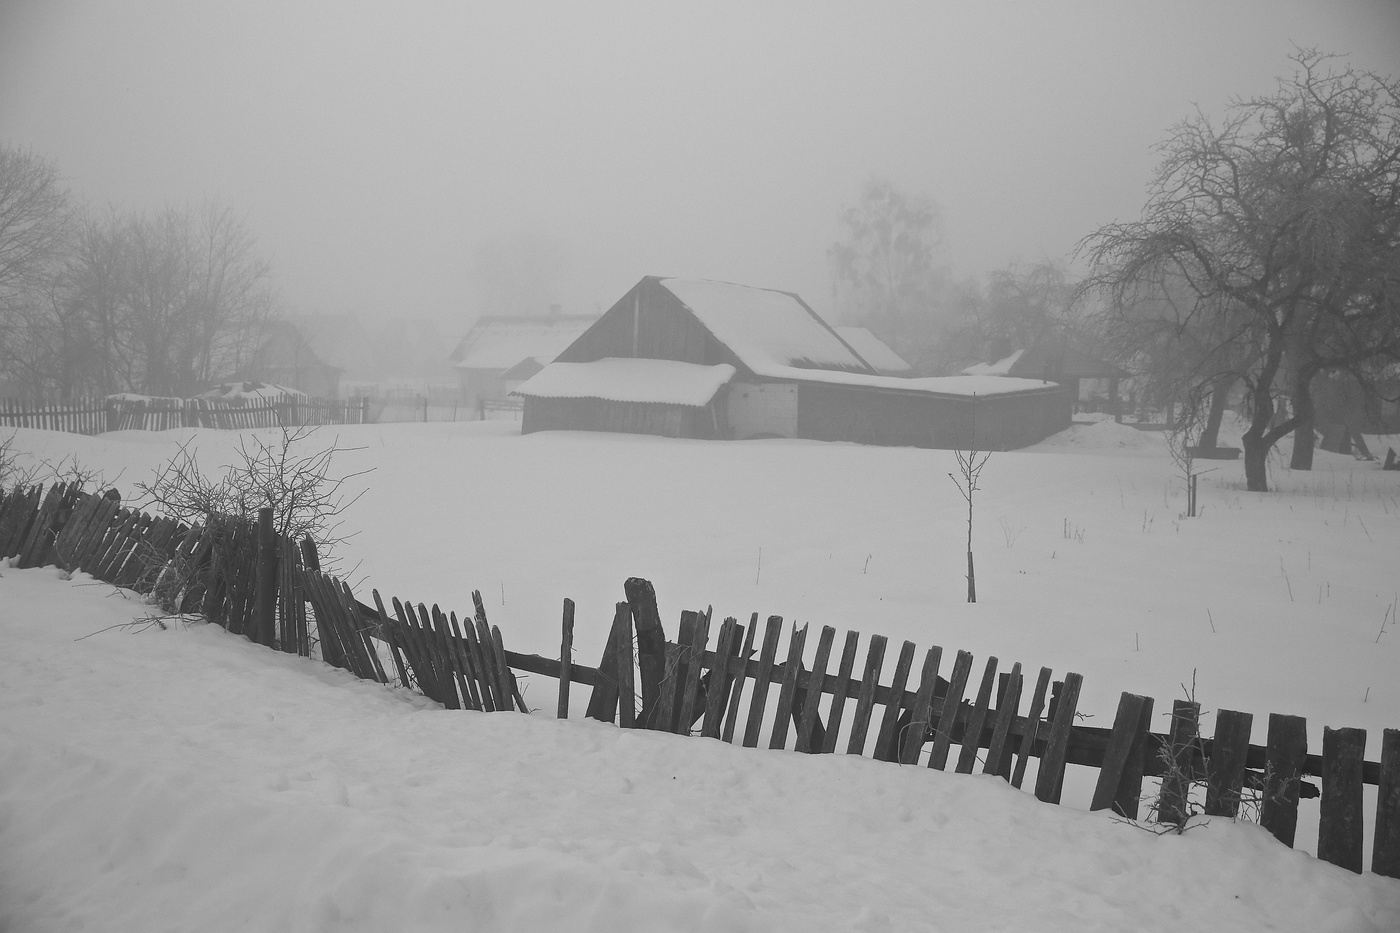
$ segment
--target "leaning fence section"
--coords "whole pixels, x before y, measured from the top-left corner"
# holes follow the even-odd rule
[[[451,709],[527,712],[515,671],[558,679],[558,717],[568,718],[573,684],[591,687],[585,715],[622,726],[814,754],[848,753],[928,769],[993,774],[1049,803],[1059,803],[1069,763],[1098,770],[1090,808],[1165,825],[1181,824],[1194,814],[1234,818],[1246,805],[1284,845],[1295,844],[1300,797],[1320,797],[1318,857],[1359,873],[1364,855],[1364,784],[1377,787],[1370,867],[1378,874],[1400,878],[1400,730],[1385,729],[1379,762],[1365,761],[1365,730],[1325,728],[1321,750],[1309,752],[1305,719],[1270,714],[1265,746],[1251,745],[1252,714],[1219,709],[1211,736],[1203,735],[1196,703],[1177,701],[1166,734],[1152,733],[1153,698],[1123,693],[1110,729],[1079,724],[1080,674],[1024,666],[903,641],[895,651],[883,635],[786,625],[781,616],[714,622],[711,610],[682,612],[673,639],[665,632],[652,584],[637,577],[627,580],[597,667],[573,662],[574,604],[564,600],[559,659],[509,651],[477,592],[464,615],[371,591],[372,606],[356,598],[347,584],[322,570],[314,544],[278,535],[269,509],[255,522],[220,515],[193,527],[124,507],[116,496],[92,494],[62,483],[0,491],[0,555],[25,568],[53,563],[147,595],[165,613],[195,613],[269,648],[321,659],[365,679],[413,689]],[[1142,814],[1144,779],[1160,778],[1159,789]]]
[[[0,398],[0,427],[34,428],[92,435],[108,431],[127,430],[159,431],[193,427],[233,430],[333,424],[364,424],[369,418],[367,400],[332,400],[291,397],[256,399],[165,398],[114,396],[55,402]]]

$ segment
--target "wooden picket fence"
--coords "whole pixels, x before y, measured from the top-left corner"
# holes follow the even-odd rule
[[[839,752],[914,766],[998,775],[1020,788],[1035,758],[1034,795],[1058,804],[1069,763],[1099,770],[1090,808],[1139,819],[1144,778],[1162,778],[1150,815],[1159,824],[1179,823],[1195,810],[1191,789],[1204,787],[1203,813],[1234,818],[1244,805],[1257,807],[1258,821],[1287,846],[1295,842],[1299,797],[1321,796],[1318,857],[1360,873],[1363,865],[1363,785],[1377,786],[1371,870],[1400,879],[1400,729],[1385,729],[1380,762],[1364,761],[1365,730],[1325,728],[1321,754],[1308,754],[1304,718],[1270,714],[1265,746],[1250,745],[1251,714],[1220,709],[1211,738],[1198,734],[1199,706],[1178,700],[1166,735],[1151,732],[1153,698],[1123,693],[1111,729],[1077,723],[1081,676],[1038,668],[1028,703],[1022,703],[1030,671],[989,656],[976,677],[972,654],[957,650],[945,680],[943,648],[901,643],[888,684],[881,682],[889,642],[872,634],[857,674],[861,634],[847,630],[836,658],[836,629],[821,627],[810,670],[804,664],[810,626],[790,627],[771,615],[761,629],[757,612],[744,624],[726,617],[711,637],[712,613],[682,612],[674,641],[666,636],[651,583],[638,578],[627,579],[598,668],[573,663],[574,603],[564,599],[559,659],[505,650],[499,628],[489,624],[479,591],[469,617],[393,598],[391,613],[376,590],[372,606],[359,601],[344,582],[321,571],[314,544],[277,536],[270,509],[251,522],[221,516],[192,527],[123,507],[118,499],[59,484],[0,491],[0,559],[15,557],[22,568],[54,563],[148,595],[168,612],[200,613],[211,621],[268,647],[324,660],[369,680],[416,690],[450,708],[528,712],[515,671],[558,679],[558,717],[568,718],[572,684],[591,686],[586,715],[621,725],[732,742],[816,754]]]
[[[162,431],[185,427],[200,427],[228,430],[332,424],[357,424],[366,422],[367,410],[365,400],[331,400],[288,397],[280,399],[132,398],[113,396],[72,400],[68,402],[47,402],[17,399],[0,399],[0,427],[25,427],[91,435],[107,431],[126,430]]]

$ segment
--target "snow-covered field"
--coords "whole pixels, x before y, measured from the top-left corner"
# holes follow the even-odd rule
[[[1072,767],[1064,807],[1049,807],[996,781],[830,755],[822,759],[554,720],[552,680],[525,682],[534,717],[451,713],[306,661],[276,656],[205,626],[87,635],[141,614],[140,604],[52,571],[2,570],[0,617],[7,663],[0,667],[0,929],[1163,929],[1393,930],[1400,926],[1400,881],[1352,875],[1276,844],[1255,826],[1216,820],[1181,837],[1157,837],[1084,808],[1092,780]],[[1395,555],[1400,552],[1400,474],[1324,453],[1312,474],[1273,470],[1274,494],[1244,493],[1241,465],[1229,462],[1200,480],[1201,517],[1185,520],[1182,484],[1159,436],[1110,423],[1077,426],[1030,451],[992,455],[976,500],[977,605],[965,603],[965,505],[949,477],[952,453],[790,441],[710,443],[598,434],[517,435],[514,424],[490,423],[324,428],[310,444],[356,446],[336,461],[366,492],[345,516],[342,568],[355,587],[463,610],[477,588],[510,648],[556,655],[561,600],[578,602],[577,659],[595,663],[626,576],[652,579],[669,632],[682,609],[714,605],[715,616],[761,614],[945,646],[1085,675],[1080,708],[1107,726],[1121,690],[1154,695],[1160,713],[1194,680],[1207,732],[1218,707],[1255,713],[1254,743],[1262,743],[1269,711],[1306,715],[1315,751],[1324,725],[1366,727],[1373,761],[1383,727],[1400,727],[1400,656]],[[73,456],[126,492],[192,435],[208,469],[233,458],[239,436],[214,432],[120,433],[92,438],[19,430],[13,445],[51,463]],[[1299,848],[1313,848],[1317,816],[1304,805]]]

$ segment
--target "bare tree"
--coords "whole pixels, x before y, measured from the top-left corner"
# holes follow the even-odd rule
[[[991,452],[979,449],[976,439],[967,451],[959,450],[954,451],[959,469],[957,476],[953,472],[948,474],[958,488],[968,505],[967,534],[967,602],[976,603],[975,573],[972,542],[974,517],[974,497],[977,490],[980,474],[991,456]]]
[[[57,169],[53,162],[28,151],[0,144],[0,301],[8,293],[34,281],[63,242],[68,199],[66,192],[60,187]]]
[[[1162,148],[1164,155],[1141,221],[1104,226],[1082,243],[1094,267],[1089,286],[1101,292],[1120,315],[1131,318],[1144,296],[1160,300],[1164,286],[1175,287],[1184,298],[1178,334],[1201,336],[1206,350],[1191,357],[1195,385],[1222,379],[1237,365],[1249,408],[1250,424],[1243,437],[1247,487],[1254,491],[1267,491],[1266,456],[1278,441],[1297,429],[1294,467],[1311,466],[1312,379],[1320,373],[1341,370],[1364,372],[1367,363],[1400,356],[1400,82],[1369,72],[1332,68],[1330,57],[1309,49],[1295,54],[1296,71],[1270,96],[1237,101],[1219,126],[1202,114],[1177,126]],[[1279,401],[1291,399],[1291,414],[1280,417]]]

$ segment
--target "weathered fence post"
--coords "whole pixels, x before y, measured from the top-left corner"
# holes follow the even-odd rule
[[[653,585],[645,579],[633,577],[624,581],[624,591],[629,606],[636,639],[638,669],[640,674],[643,724],[648,723],[660,695],[665,663],[665,633],[660,619]]]
[[[1243,778],[1252,726],[1252,714],[1224,709],[1217,711],[1215,732],[1212,742],[1208,772],[1205,811],[1207,815],[1235,817],[1238,812],[1243,786]]]
[[[1317,853],[1319,858],[1358,873],[1362,872],[1363,860],[1362,768],[1366,733],[1364,729],[1346,728],[1324,728],[1322,763],[1322,795],[1320,803],[1321,815]]]
[[[1394,878],[1400,878],[1400,729],[1384,729],[1380,761],[1381,769],[1377,798],[1376,819],[1373,844],[1372,869],[1375,873]]]
[[[257,549],[256,593],[254,615],[254,641],[269,647],[273,646],[277,598],[278,539],[273,522],[273,510],[269,506],[259,509]]]
[[[1279,714],[1270,714],[1266,751],[1266,775],[1277,787],[1266,787],[1261,813],[1261,824],[1285,845],[1292,847],[1295,841],[1301,778],[1306,761],[1307,747],[1306,720],[1302,717]]]
[[[1180,826],[1184,825],[1189,814],[1189,792],[1195,777],[1195,756],[1197,743],[1200,704],[1187,700],[1176,700],[1173,704],[1167,751],[1164,761],[1169,767],[1162,779],[1156,821]]]
[[[1144,764],[1143,759],[1153,704],[1152,698],[1123,692],[1121,698],[1090,807],[1091,812],[1112,807],[1115,812],[1128,819],[1136,819]]]
[[[560,670],[557,718],[568,719],[570,689],[572,670],[572,649],[575,603],[566,597],[563,602],[563,613],[560,664]]]

